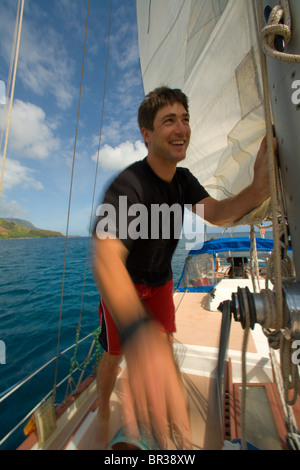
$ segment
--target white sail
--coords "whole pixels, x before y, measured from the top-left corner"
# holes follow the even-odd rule
[[[182,89],[190,99],[192,138],[185,164],[206,188],[212,197],[220,199],[237,193],[251,182],[253,175],[253,164],[262,138],[265,133],[264,113],[262,104],[263,98],[255,23],[252,4],[249,0],[137,0],[137,12],[141,68],[145,93],[161,85]]]

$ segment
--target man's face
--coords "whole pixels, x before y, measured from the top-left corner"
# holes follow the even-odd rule
[[[189,115],[181,103],[174,103],[176,104],[166,106],[158,111],[153,122],[153,132],[147,129],[143,129],[143,136],[145,141],[148,145],[149,156],[152,154],[166,161],[177,163],[185,158],[190,139],[191,131],[189,121]]]

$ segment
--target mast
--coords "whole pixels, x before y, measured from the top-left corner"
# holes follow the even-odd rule
[[[274,289],[265,289],[253,294],[246,289],[238,288],[238,292],[232,294],[232,302],[222,304],[222,311],[226,312],[229,307],[236,321],[240,321],[246,333],[258,323],[263,326],[265,334],[269,339],[272,361],[276,363],[270,334],[272,330],[280,348],[281,380],[278,386],[283,388],[282,400],[291,407],[299,400],[300,390],[299,362],[292,354],[300,339],[300,216],[299,212],[300,202],[299,184],[300,168],[300,6],[299,0],[282,0],[279,6],[277,0],[258,0],[259,12],[259,31],[262,31],[262,47],[268,58],[261,59],[265,94],[265,110],[268,139],[272,139],[272,123],[269,105],[270,101],[279,150],[279,167],[275,172],[276,186],[271,179],[273,221],[274,249],[276,244],[281,248],[274,255]],[[280,214],[280,225],[286,229],[286,217],[292,242],[296,275],[295,277],[289,268],[283,273],[284,262],[283,247],[287,242],[286,232],[278,230],[277,219]],[[299,448],[299,432],[287,415],[288,439],[292,448]],[[268,144],[270,155],[270,179],[275,166],[271,164],[275,159],[271,149],[272,145]],[[262,19],[262,5],[269,25],[266,29]],[[243,378],[243,392],[245,401],[246,377]],[[283,240],[279,246],[278,234]],[[266,34],[271,35],[265,41]],[[279,209],[274,205],[275,199]],[[293,414],[289,407],[287,412]],[[280,265],[277,271],[279,261]]]
[[[277,60],[271,57],[267,57],[267,64],[270,95],[273,116],[278,143],[280,168],[285,204],[292,244],[297,281],[300,281],[300,193],[299,189],[300,173],[300,63],[288,62]],[[289,0],[290,13],[292,25],[292,33],[290,41],[284,49],[284,53],[298,55],[300,54],[300,4],[299,0]],[[264,0],[263,4],[265,8],[269,7],[273,8],[279,3],[278,0]]]

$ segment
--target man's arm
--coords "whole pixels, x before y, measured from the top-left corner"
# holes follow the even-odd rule
[[[154,322],[145,322],[131,335],[123,347],[123,351],[126,359],[128,372],[128,381],[123,381],[123,395],[122,400],[125,426],[130,434],[136,435],[138,431],[137,423],[142,423],[146,428],[148,432],[155,431],[155,435],[160,442],[161,448],[164,448],[165,442],[164,436],[169,434],[169,422],[176,423],[186,448],[190,448],[190,433],[189,422],[182,385],[179,379],[167,335],[161,334]],[[95,235],[94,240],[94,264],[95,278],[102,296],[119,331],[120,335],[139,319],[147,317],[126,267],[126,262],[128,251],[119,239],[98,239]]]
[[[218,201],[210,197],[204,199],[198,203],[204,205],[204,216],[205,220],[214,225],[221,226],[238,221],[240,219],[246,214],[257,207],[270,196],[268,162],[266,138],[264,138],[261,144],[256,160],[254,168],[254,176],[252,184],[239,193],[238,195]],[[274,138],[274,149],[277,150],[277,140]],[[197,203],[193,208],[193,212],[197,213]]]
[[[126,267],[126,263],[128,251],[124,244],[118,239],[108,238],[104,239],[100,239],[94,236],[94,273],[96,281],[102,297],[105,302],[119,332],[126,328],[130,324],[142,317],[146,315],[130,277]]]

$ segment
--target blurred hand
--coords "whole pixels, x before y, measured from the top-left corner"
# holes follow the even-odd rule
[[[170,426],[176,436],[176,440],[181,449],[192,449],[191,442],[189,419],[183,387],[176,368],[167,335],[160,333],[154,324],[150,323],[139,330],[124,349],[128,370],[128,380],[123,380],[123,414],[128,435],[138,438],[140,428],[146,437],[155,439],[161,449],[167,450],[170,434]]]

